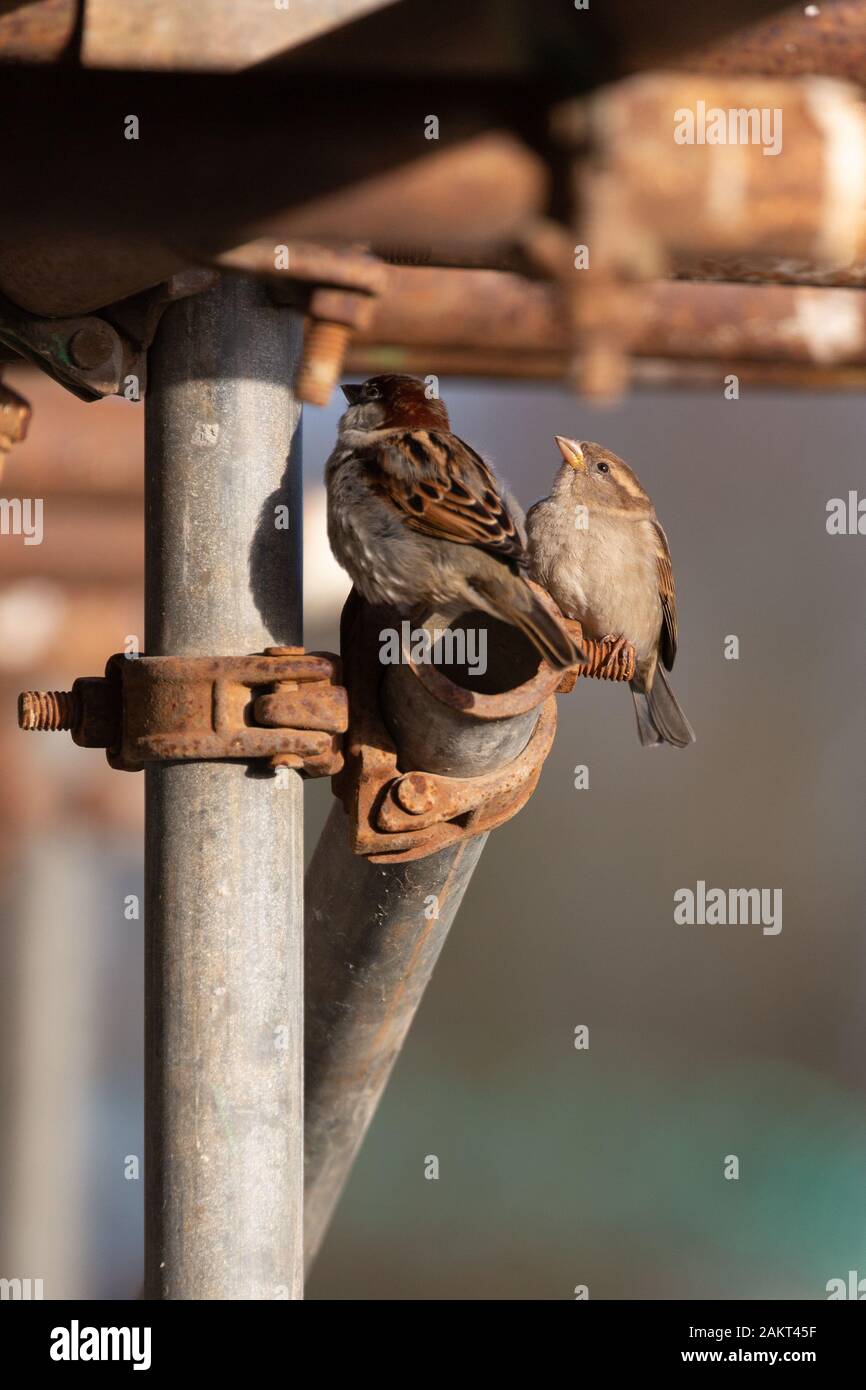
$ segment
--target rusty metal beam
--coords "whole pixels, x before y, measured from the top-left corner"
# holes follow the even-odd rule
[[[188,77],[181,91],[171,76],[127,77],[121,90],[114,75],[51,73],[30,120],[16,135],[11,166],[19,196],[6,208],[0,247],[0,292],[37,314],[68,315],[89,311],[164,279],[182,265],[260,235],[277,245],[298,238],[344,242],[346,227],[378,253],[423,261],[502,263],[551,202],[551,176],[542,127],[551,92],[499,82],[431,84],[429,103],[441,113],[442,141],[425,143],[414,86],[354,81],[351,90],[328,91],[319,79],[295,76],[288,94],[281,82],[225,78],[228,88],[218,94],[212,78]],[[862,285],[866,253],[866,223],[853,180],[840,172],[866,150],[866,119],[846,88],[724,79],[685,73],[641,78],[603,92],[589,104],[562,108],[556,126],[566,143],[584,140],[589,125],[602,163],[617,188],[615,208],[591,207],[596,228],[594,253],[655,263],[655,271]],[[673,140],[673,110],[699,101],[724,106],[778,106],[785,111],[784,146],[779,158],[763,158],[759,147],[677,146]],[[148,139],[126,145],[116,122],[120,108],[137,112]],[[15,90],[18,73],[3,76],[10,105],[26,98]],[[291,132],[301,120],[312,135],[299,147]],[[226,108],[242,113],[228,128]],[[64,128],[63,151],[55,137]],[[65,231],[58,249],[56,226]]]
[[[355,343],[388,346],[467,346],[494,349],[498,352],[565,348],[569,340],[568,316],[562,297],[553,283],[493,270],[464,270],[451,268],[386,266],[384,272],[384,284],[375,302],[370,325],[356,334]]]
[[[9,132],[7,172],[16,192],[4,205],[0,244],[0,291],[21,308],[52,317],[86,312],[154,285],[194,260],[266,235],[275,246],[299,238],[345,243],[346,230],[378,251],[412,252],[422,259],[441,253],[459,261],[508,246],[547,205],[552,181],[541,152],[548,93],[531,85],[432,81],[424,99],[441,119],[441,139],[427,142],[415,83],[404,80],[382,83],[359,77],[337,86],[312,77],[175,75],[7,70],[3,76],[5,106],[28,111],[28,119]],[[125,112],[139,121],[139,140],[125,140]]]
[[[356,336],[347,358],[349,370],[392,370],[547,379],[567,376],[575,344],[563,294],[556,284],[506,272],[421,266],[385,266],[369,326]],[[813,289],[785,284],[711,283],[660,280],[630,287],[633,336],[631,351],[634,357],[709,362],[815,367],[814,373],[788,373],[788,380],[828,383],[828,368],[855,368],[862,364],[866,312],[860,292],[844,288]],[[74,548],[82,563],[129,569],[129,539],[125,530],[114,547]],[[75,470],[67,477],[63,467],[51,463],[52,488],[82,489]],[[67,511],[59,510],[54,522],[60,555]],[[134,492],[134,481],[124,477],[121,492]],[[92,469],[89,455],[80,462],[88,478]],[[853,378],[836,374],[831,380],[849,382]],[[81,524],[70,512],[68,526]],[[49,560],[48,537],[42,552]],[[127,525],[125,513],[118,524]]]
[[[820,5],[799,4],[733,33],[704,49],[688,53],[674,65],[689,70],[730,76],[759,75],[776,77],[825,76],[866,84],[866,3],[862,0],[821,0]]]
[[[632,286],[633,332],[631,352],[643,357],[802,363],[820,365],[862,365],[866,359],[866,295],[846,288],[812,289],[798,286],[707,283],[660,280]],[[573,344],[562,295],[555,285],[501,272],[403,267],[387,267],[384,289],[376,304],[370,326],[356,338],[349,360],[376,361],[382,368],[406,365],[408,349],[416,363],[440,361],[449,354],[464,353],[465,366],[471,370],[471,354],[478,352],[507,372],[509,353],[518,354],[529,367],[533,353],[546,368],[565,363]]]
[[[830,287],[866,288],[866,260],[855,259],[828,267],[808,258],[754,254],[748,255],[710,256],[693,254],[672,255],[670,261],[671,274],[686,279],[698,281],[713,281]]]
[[[631,350],[640,356],[691,359],[712,359],[723,363],[734,357],[755,362],[813,364],[817,366],[860,366],[866,363],[866,297],[860,291],[848,289],[815,289],[778,285],[702,284],[661,280],[636,296],[639,318]]]
[[[38,63],[57,62],[65,56],[74,38],[84,0],[19,0],[6,0],[0,7],[0,62],[19,62]]]
[[[820,79],[794,81],[667,72],[631,79],[601,92],[585,105],[569,104],[555,114],[556,129],[565,142],[577,146],[590,135],[597,153],[596,168],[583,188],[590,205],[595,259],[644,276],[654,262],[656,274],[668,270],[670,255],[777,256],[799,258],[828,268],[866,260],[866,217],[862,172],[866,167],[866,115],[852,88]],[[698,111],[780,113],[771,128],[714,144],[696,124],[691,140],[677,141],[675,133],[689,135],[678,112],[691,112],[696,122]]]
[[[195,5],[174,0],[125,0],[120,8],[114,0],[86,0],[81,52],[85,66],[131,69],[211,70],[229,72],[252,66],[385,6],[394,0],[331,0],[327,3],[299,4],[294,0],[279,7],[271,0],[264,4],[238,0],[196,0]]]
[[[375,180],[415,164],[419,170],[478,137],[504,131],[509,154],[544,136],[551,89],[537,81],[432,79],[420,105],[416,80],[405,76],[384,81],[355,72],[350,83],[324,81],[319,75],[298,74],[291,79],[269,72],[229,75],[96,72],[62,68],[30,71],[11,67],[3,73],[4,105],[9,111],[27,110],[28,120],[18,123],[6,166],[17,196],[4,204],[4,236],[14,226],[91,230],[144,242],[157,230],[169,244],[183,243],[188,234],[210,235],[214,246],[239,244],[257,233],[223,239],[223,229],[238,229],[268,218],[294,235],[291,216],[309,216],[319,203],[354,189],[375,189]],[[490,211],[467,202],[463,185],[451,189],[446,206],[428,206],[432,229],[421,241],[430,246],[441,227],[458,243],[491,223]],[[491,178],[489,192],[497,207],[512,205],[521,190],[496,189]],[[425,108],[439,115],[439,139],[425,139]],[[394,204],[394,240],[405,235],[399,205]],[[350,229],[353,240],[369,239],[365,225]],[[138,118],[137,139],[134,126],[127,126],[127,113]],[[344,224],[331,233],[345,241]]]
[[[392,10],[370,16],[351,28],[341,28],[287,56],[285,69],[352,74],[368,64],[384,75],[411,70],[426,81],[433,73],[545,75],[552,83],[565,77],[572,91],[588,89],[637,69],[656,66],[675,55],[737,29],[763,15],[783,9],[786,0],[725,0],[725,5],[696,5],[693,0],[666,0],[663,25],[644,0],[604,0],[577,11],[574,3],[563,4],[556,0],[438,0],[434,7],[425,0],[404,0]]]
[[[712,359],[688,360],[679,358],[633,357],[629,369],[630,385],[638,390],[719,389],[724,376],[734,372],[741,384],[787,390],[862,392],[866,389],[866,366],[834,366],[774,361],[752,361],[731,357],[721,363]],[[368,375],[391,369],[424,375],[431,371],[443,376],[531,381],[566,381],[572,362],[569,353],[506,352],[499,354],[492,350],[431,348],[383,349],[362,345],[350,350],[347,361],[348,370]]]
[[[664,25],[659,25],[641,0],[607,0],[576,15],[572,7],[535,0],[441,0],[432,11],[426,0],[402,0],[399,6],[384,0],[290,0],[280,5],[252,0],[201,0],[194,5],[175,0],[131,0],[120,8],[108,0],[5,0],[0,6],[0,61],[55,62],[73,56],[88,66],[229,71],[266,61],[351,75],[373,64],[381,74],[410,69],[427,79],[433,72],[520,73],[542,70],[552,77],[567,72],[573,85],[592,85],[714,39],[783,6],[784,0],[726,0],[725,6],[695,6],[692,0],[667,0]]]
[[[570,103],[555,114],[556,129],[574,156],[575,242],[589,247],[589,266],[577,277],[563,247],[552,270],[566,294],[580,350],[574,372],[583,390],[598,398],[611,398],[623,389],[626,359],[640,334],[640,298],[634,284],[712,260],[743,262],[760,278],[763,265],[775,269],[781,261],[856,278],[866,259],[866,115],[855,88],[823,78],[793,80],[720,77],[689,72],[664,72],[631,79],[592,97],[585,105]],[[854,339],[849,331],[845,347],[821,348],[843,357]],[[588,139],[595,153],[591,164],[580,157]]]
[[[719,364],[708,361],[688,361],[680,359],[635,358],[631,364],[631,383],[638,389],[657,390],[710,389],[718,392],[723,375],[736,374],[741,385],[778,390],[820,392],[854,392],[862,394],[866,389],[866,366],[829,366],[783,362],[762,362],[731,359],[720,369]]]
[[[142,212],[142,225],[135,234],[112,224],[115,212],[108,212],[100,228],[68,226],[59,249],[54,231],[38,228],[0,231],[0,291],[21,308],[40,315],[67,316],[90,312],[164,281],[191,264],[210,263],[219,252],[230,251],[246,240],[268,240],[272,248],[301,239],[344,245],[346,228],[380,254],[420,260],[470,261],[488,255],[496,263],[546,207],[551,181],[540,159],[516,138],[501,131],[470,138],[465,145],[409,161],[398,169],[349,182],[344,189],[293,209],[277,209],[239,227],[236,208],[217,207],[212,221],[201,217],[201,206],[194,211],[194,223],[183,210],[185,197],[178,202],[179,224],[173,227],[167,207],[155,224],[152,212]],[[457,219],[461,201],[472,208],[471,214]],[[264,192],[258,188],[247,206],[251,211]]]
[[[78,33],[77,56],[83,66],[97,68],[234,72],[267,60],[391,4],[395,0],[331,0],[327,3],[250,3],[246,0],[199,0],[193,5],[171,0],[128,0],[120,7],[112,0],[8,0],[0,6],[0,62],[51,63],[67,57]]]

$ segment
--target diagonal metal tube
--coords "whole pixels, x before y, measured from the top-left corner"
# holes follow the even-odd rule
[[[307,1006],[305,1063],[306,1137],[305,1247],[307,1268],[314,1259],[355,1158],[369,1126],[486,841],[484,834],[417,861],[392,865],[373,864],[349,849],[344,808],[333,806],[307,873],[305,971]]]
[[[305,945],[305,1259],[308,1267],[317,1251],[483,849],[487,835],[469,836],[424,858],[403,862],[373,862],[351,850],[347,815],[339,804],[331,811],[307,873],[305,892],[307,927]],[[423,676],[408,666],[389,667],[375,695],[399,754],[401,769],[466,778],[507,766],[526,745],[559,677],[543,667],[517,630],[473,614],[479,626],[490,627],[492,692],[474,700],[440,673]]]

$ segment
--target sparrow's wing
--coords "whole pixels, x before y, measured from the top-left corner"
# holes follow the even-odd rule
[[[479,455],[455,435],[446,432],[417,430],[390,439],[376,448],[372,472],[377,490],[401,512],[406,525],[423,534],[457,543],[473,545],[506,558],[520,559],[524,552],[517,526],[498,490],[497,480]]]
[[[657,520],[653,524],[657,542],[656,554],[659,594],[662,602],[663,620],[660,641],[660,651],[662,662],[666,669],[672,669],[677,651],[678,628],[675,587],[669,546],[664,530]]]

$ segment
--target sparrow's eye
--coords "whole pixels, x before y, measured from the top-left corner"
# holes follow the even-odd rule
[[[609,471],[609,466],[605,461],[600,461],[597,465],[598,472],[607,474]]]
[[[369,400],[379,399],[381,394],[379,388],[373,385],[370,385],[365,388],[365,397]]]

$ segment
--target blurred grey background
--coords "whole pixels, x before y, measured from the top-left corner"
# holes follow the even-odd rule
[[[522,814],[492,835],[307,1289],[310,1299],[571,1299],[578,1284],[593,1298],[824,1298],[827,1279],[866,1272],[866,1113],[863,706],[866,537],[827,535],[826,502],[863,486],[864,403],[855,398],[744,390],[740,401],[724,400],[722,371],[717,392],[635,394],[611,410],[584,406],[563,390],[542,385],[440,382],[456,431],[487,455],[526,506],[546,492],[558,462],[553,433],[599,440],[627,458],[652,496],[672,545],[682,637],[672,683],[699,736],[693,749],[640,749],[627,689],[586,681],[559,702],[559,732],[536,794]],[[7,729],[6,852],[2,878],[4,990],[0,1274],[45,1277],[45,1296],[136,1297],[141,1275],[141,1182],[124,1178],[124,1156],[141,1154],[141,920],[124,920],[124,895],[141,892],[140,778],[110,772],[97,755]],[[20,552],[0,591],[4,708],[21,685],[56,687],[84,668],[62,575],[45,572],[53,515],[46,490],[46,545]],[[88,449],[98,428],[135,478],[141,467],[141,409],[120,400],[87,407],[23,371],[17,377],[37,409],[31,438],[9,466],[4,495],[31,495],[41,458]],[[304,412],[307,646],[333,648],[345,580],[327,555],[321,477],[339,411]],[[784,930],[771,938],[757,926],[675,926],[673,893],[702,879],[710,886],[783,889]],[[142,627],[134,546],[127,589],[105,585],[105,656]],[[307,783],[308,853],[330,806],[329,785]],[[17,652],[19,634],[45,631],[37,651]],[[739,1181],[724,1179],[726,1155],[739,1157]],[[739,637],[740,660],[724,659],[726,636]],[[574,1050],[574,1029],[589,1027],[589,1050]],[[439,1180],[425,1180],[425,1156],[439,1157]],[[576,766],[589,766],[589,789],[574,789]],[[131,481],[125,506],[134,519],[140,506]]]

